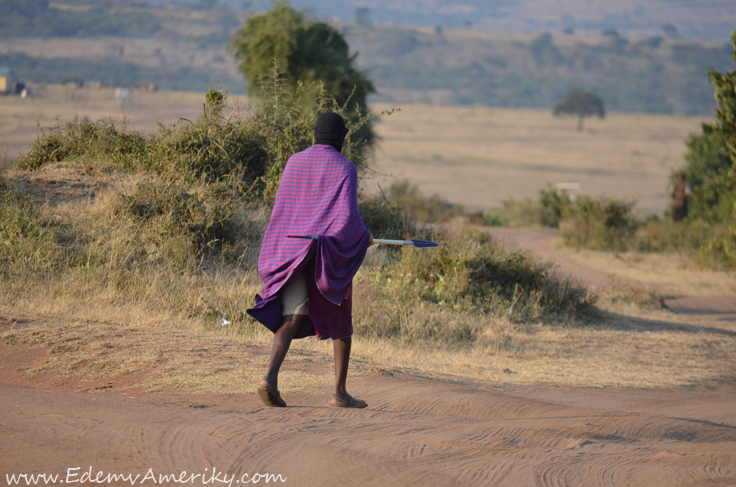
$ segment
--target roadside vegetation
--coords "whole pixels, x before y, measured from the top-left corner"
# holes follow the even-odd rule
[[[527,199],[522,201],[508,200],[499,208],[474,216],[474,222],[495,226],[546,226],[560,228],[562,242],[569,247],[608,251],[679,252],[688,254],[704,268],[736,270],[736,94],[736,69],[723,74],[711,69],[708,73],[718,104],[716,119],[703,125],[701,134],[692,134],[686,142],[687,149],[685,166],[673,172],[671,182],[675,181],[680,173],[685,175],[692,189],[689,201],[689,214],[683,221],[673,222],[671,207],[664,218],[651,217],[643,221],[635,217],[632,211],[635,202],[598,197],[581,196],[573,201],[567,191],[550,187],[541,191],[538,200]],[[736,31],[732,34],[733,56],[736,61]]]
[[[43,131],[28,153],[17,161],[17,168],[5,174],[0,199],[0,291],[6,304],[55,312],[91,308],[105,310],[114,317],[131,309],[155,314],[163,310],[213,326],[223,316],[246,334],[257,335],[261,327],[245,315],[261,285],[256,271],[259,246],[285,162],[290,155],[312,145],[313,121],[325,109],[344,110],[322,91],[307,110],[299,97],[313,89],[307,85],[294,94],[283,87],[275,70],[261,83],[261,105],[249,111],[229,108],[225,94],[209,91],[199,119],[161,127],[157,133],[140,133],[108,121],[61,124]],[[585,287],[553,278],[548,265],[542,265],[523,252],[509,252],[485,233],[467,229],[458,234],[446,233],[433,226],[419,223],[385,196],[360,196],[362,217],[376,237],[408,238],[422,236],[440,241],[442,246],[434,251],[372,249],[357,279],[361,312],[356,312],[356,330],[359,336],[403,342],[419,342],[456,347],[502,340],[498,323],[544,321],[559,324],[586,323],[596,319],[595,298]],[[365,172],[369,146],[348,141],[343,151]],[[350,123],[351,135],[359,132],[359,125]]]

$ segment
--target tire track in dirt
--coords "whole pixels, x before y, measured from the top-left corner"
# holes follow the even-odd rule
[[[151,467],[155,473],[172,474],[185,471],[202,473],[214,467],[229,474],[280,473],[288,478],[286,485],[317,486],[534,485],[544,486],[685,485],[726,485],[736,477],[736,426],[729,423],[731,416],[702,418],[693,412],[699,396],[704,410],[713,397],[727,400],[735,394],[733,384],[714,391],[679,389],[690,415],[654,415],[606,406],[606,400],[586,407],[566,405],[549,398],[536,399],[511,391],[397,376],[392,378],[367,376],[354,380],[352,389],[371,403],[368,410],[327,408],[327,395],[294,395],[285,399],[295,406],[283,409],[263,408],[256,396],[157,396],[125,397],[120,395],[41,390],[0,384],[0,474],[60,471],[75,466],[112,472],[144,474]],[[627,392],[612,390],[607,393],[616,398]],[[663,400],[651,392],[652,405]],[[674,405],[668,411],[679,413]]]

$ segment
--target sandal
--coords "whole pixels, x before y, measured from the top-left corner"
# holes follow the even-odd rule
[[[268,376],[264,376],[262,380],[266,381],[269,387],[265,389],[258,387],[257,391],[262,401],[266,406],[273,407],[285,407],[287,406],[285,402],[281,397],[279,392],[273,386]]]
[[[365,401],[359,400],[353,397],[348,394],[344,395],[338,394],[332,394],[332,398],[345,404],[336,405],[331,403],[330,405],[333,407],[356,408],[363,408],[367,407],[367,403]]]

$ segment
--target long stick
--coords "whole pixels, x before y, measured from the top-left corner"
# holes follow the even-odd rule
[[[434,242],[423,240],[416,239],[408,240],[400,240],[378,239],[374,239],[373,242],[375,244],[394,245],[400,246],[407,245],[411,245],[417,248],[430,248],[439,247],[439,244]],[[316,236],[303,236],[287,235],[287,238],[296,238],[317,240],[319,238]]]

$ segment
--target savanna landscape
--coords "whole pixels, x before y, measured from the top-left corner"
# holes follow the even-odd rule
[[[575,117],[555,117],[550,108],[483,105],[417,88],[408,100],[392,89],[368,100],[375,119],[368,123],[352,106],[329,98],[319,83],[290,88],[287,74],[271,70],[247,97],[215,84],[205,91],[134,90],[123,104],[115,87],[34,83],[31,97],[0,96],[0,432],[0,481],[10,485],[82,483],[129,484],[282,483],[288,485],[683,485],[736,485],[736,253],[732,207],[733,162],[728,117],[690,110],[675,95],[673,109],[650,114],[611,110],[603,118],[587,117],[580,132]],[[334,375],[331,343],[310,338],[293,341],[278,383],[289,408],[265,408],[254,391],[267,365],[272,334],[247,314],[262,284],[255,266],[285,160],[312,144],[314,118],[329,108],[345,115],[351,132],[343,153],[356,163],[361,178],[359,204],[362,218],[376,238],[426,238],[441,244],[435,249],[371,247],[354,281],[354,341],[348,381],[351,393],[368,401],[368,409],[330,408],[329,396]],[[670,186],[678,172],[686,170],[694,194],[686,221],[672,222]],[[153,66],[179,47],[159,38],[151,44],[122,38],[123,56],[146,55],[154,44],[164,47],[149,59]],[[203,26],[198,32],[212,53],[176,62],[211,71],[218,38]],[[539,35],[478,33],[495,37],[491,46],[522,50]],[[728,74],[714,79],[721,114],[733,109]],[[416,29],[411,51],[400,53],[419,62],[433,30]],[[29,57],[44,52],[40,39],[21,44]],[[580,45],[555,39],[565,60]],[[85,52],[83,35],[67,45]],[[181,14],[205,22],[196,9]],[[360,41],[369,45],[381,26]]]

